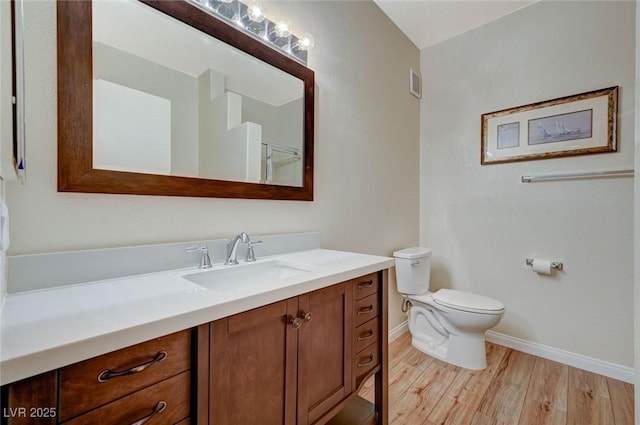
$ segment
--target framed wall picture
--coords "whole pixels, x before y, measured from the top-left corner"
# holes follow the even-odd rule
[[[616,151],[618,86],[603,89],[483,114],[481,118],[481,165],[509,162],[535,160]]]

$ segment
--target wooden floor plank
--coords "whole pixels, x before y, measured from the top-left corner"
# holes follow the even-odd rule
[[[476,412],[474,416],[470,425],[498,425],[496,419],[490,416],[488,416],[480,412]]]
[[[614,417],[615,421],[615,425],[634,425],[634,386],[630,384],[610,378],[606,378],[608,388]]]
[[[479,411],[487,416],[491,417],[502,424],[514,425],[518,425],[527,390],[535,361],[535,356],[513,350],[509,350],[500,365],[499,370],[480,404]]]
[[[472,420],[478,407],[493,379],[497,373],[504,357],[508,349],[497,345],[488,344],[486,352],[487,358],[487,368],[481,371],[459,368],[458,375],[436,407],[427,419],[432,422],[444,425],[468,425]]]
[[[483,371],[472,371],[450,365],[416,350],[411,344],[410,334],[406,332],[390,345],[389,397],[390,413],[389,423],[395,425],[634,425],[634,386],[629,384],[493,344],[486,344],[488,368]],[[364,384],[360,395],[373,400],[373,380]]]
[[[570,367],[569,370],[567,418],[567,425],[599,424],[602,425],[615,425],[611,403],[605,378],[590,372]]]
[[[415,368],[422,370],[426,370],[429,366],[435,359],[421,352],[416,349],[412,349],[407,355],[402,358],[401,362],[409,365]]]
[[[390,366],[401,360],[405,356],[415,351],[411,349],[411,335],[409,332],[405,332],[391,343],[390,343],[388,351],[388,355]]]
[[[542,358],[536,358],[529,386],[526,394],[519,425],[566,425],[568,376],[568,366]]]
[[[399,400],[407,390],[415,381],[421,377],[421,370],[414,367],[403,362],[398,362],[390,369],[388,378],[389,382],[389,394],[390,400]]]
[[[567,408],[568,366],[557,362],[542,358],[536,358],[535,364],[533,369],[530,383],[526,397],[546,404],[550,407],[556,409],[566,412]]]
[[[407,388],[405,392],[390,399],[394,401],[390,408],[389,423],[399,425],[421,424],[426,421],[430,412],[434,409],[448,388],[459,373],[459,368],[435,360],[425,371],[421,371],[417,379]]]
[[[373,376],[367,380],[362,386],[358,394],[359,396],[372,403],[375,403],[375,377]]]

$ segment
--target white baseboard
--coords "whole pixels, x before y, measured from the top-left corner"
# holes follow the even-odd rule
[[[389,330],[388,340],[390,344],[391,343],[398,338],[404,333],[408,331],[408,323],[409,322],[405,321],[400,324],[392,329]]]
[[[598,374],[633,384],[635,380],[633,368],[627,367],[571,352],[522,339],[491,331],[486,331],[486,341],[517,350],[525,353],[534,355]]]
[[[551,360],[574,367],[632,384],[635,383],[634,369],[575,353],[533,342],[492,331],[486,331],[486,341],[529,354]],[[400,337],[403,333],[408,331],[408,323],[405,321],[389,331],[389,343]]]

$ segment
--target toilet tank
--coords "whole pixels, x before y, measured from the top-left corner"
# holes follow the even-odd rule
[[[431,250],[427,248],[417,247],[413,247],[394,252],[395,262],[396,280],[399,292],[403,294],[411,294],[409,295],[422,294],[428,292],[430,283],[431,259]]]

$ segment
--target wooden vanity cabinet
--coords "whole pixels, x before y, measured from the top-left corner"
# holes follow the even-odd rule
[[[209,412],[209,425],[259,424],[264,425],[322,425],[329,421],[354,399],[361,383],[374,373],[376,377],[376,424],[387,425],[386,327],[386,270],[331,286],[296,297],[212,322],[210,331]]]
[[[285,321],[289,317],[294,317],[297,313],[297,299],[290,299],[215,321],[210,324],[210,384],[209,425],[258,423],[266,425],[295,424],[296,400],[295,388],[298,332]]]
[[[210,425],[260,424],[265,425],[300,425],[313,423],[336,404],[350,394],[352,381],[350,372],[351,356],[351,291],[348,283],[341,283],[323,289],[216,321],[211,324],[211,368]]]
[[[2,415],[0,425],[28,425],[140,424],[147,417],[152,424],[207,425],[332,425],[331,420],[342,411],[348,413],[363,381],[375,374],[375,419],[377,425],[387,425],[387,355],[386,270],[344,282],[119,350],[4,386],[1,393]]]
[[[192,385],[192,346],[196,330],[185,330],[103,355],[14,383],[2,388],[2,425],[47,424],[83,425],[88,424],[115,425],[139,423],[146,418],[151,418],[155,424],[188,424],[191,415]]]

